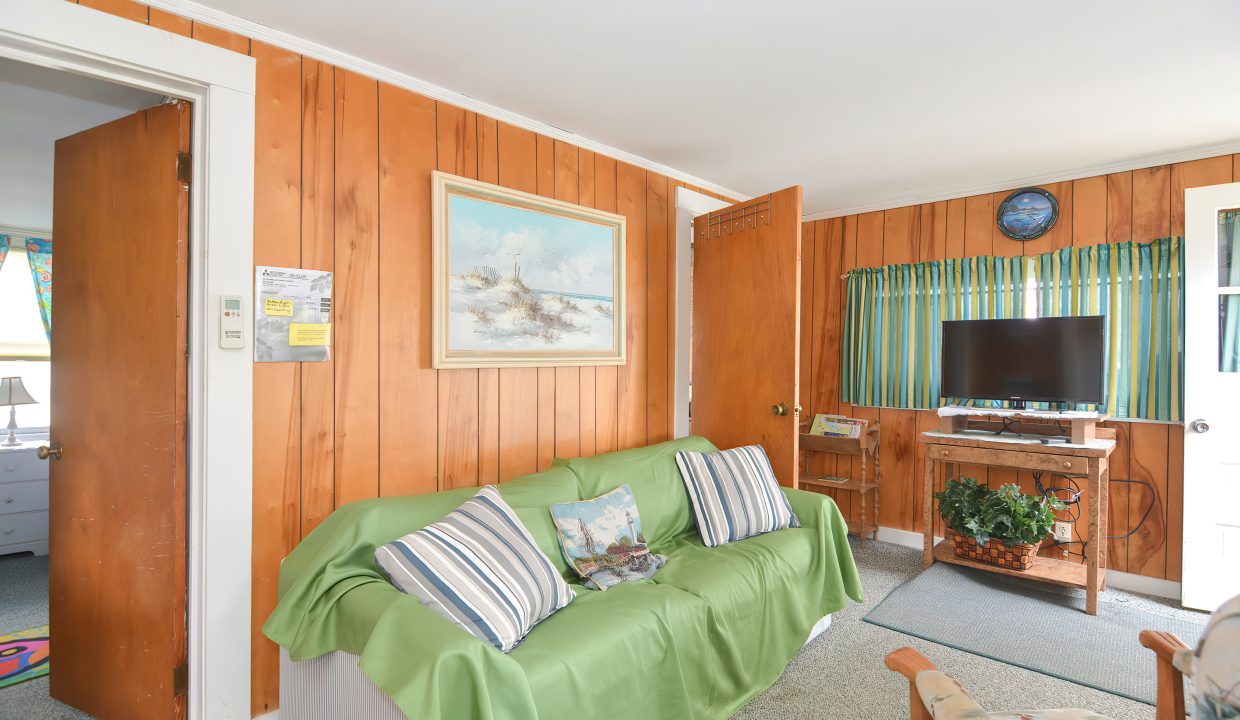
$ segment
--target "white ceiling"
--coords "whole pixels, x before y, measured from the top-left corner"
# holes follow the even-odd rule
[[[52,221],[54,142],[59,139],[159,103],[160,97],[144,91],[0,58],[0,226],[49,231]]]
[[[1063,178],[1240,146],[1240,92],[1235,91],[1240,65],[1240,3],[1230,0],[1048,0],[1042,3],[957,0],[875,2],[785,0],[704,2],[653,0],[619,2],[471,0],[452,2],[425,0],[206,0],[206,5],[430,82],[747,194],[757,194],[799,182],[805,189],[806,214],[832,213],[1015,186],[1032,179]]]

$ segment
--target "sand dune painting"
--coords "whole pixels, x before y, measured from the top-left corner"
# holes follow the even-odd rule
[[[622,364],[623,360],[623,217],[444,174],[436,173],[436,304],[436,367],[484,367]]]

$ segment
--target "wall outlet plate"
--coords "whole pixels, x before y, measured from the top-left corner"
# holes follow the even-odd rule
[[[1058,521],[1054,523],[1053,536],[1056,541],[1063,542],[1068,542],[1072,541],[1072,523],[1068,522]]]

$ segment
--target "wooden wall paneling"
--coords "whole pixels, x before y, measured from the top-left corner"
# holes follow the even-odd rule
[[[336,507],[355,500],[378,497],[378,297],[378,175],[377,160],[378,132],[377,81],[352,72],[336,69],[336,136],[335,215],[336,231],[334,289],[335,293],[334,317],[336,388],[336,474]]]
[[[1167,553],[1165,578],[1169,580],[1179,582],[1182,575],[1183,525],[1184,516],[1184,426],[1177,424],[1168,427],[1167,489],[1166,508],[1167,523],[1166,536]]]
[[[646,224],[647,270],[646,274],[647,310],[644,321],[646,329],[646,442],[655,443],[670,439],[672,433],[670,400],[672,345],[669,345],[668,331],[671,306],[671,283],[675,280],[670,271],[668,247],[672,245],[668,230],[669,215],[674,215],[674,209],[669,210],[669,189],[667,177],[648,172],[646,198]]]
[[[581,456],[591,456],[597,453],[597,367],[581,367],[579,373],[579,410],[580,452]],[[577,200],[581,206],[597,208],[595,173],[595,152],[580,149],[578,159],[578,177]]]
[[[880,510],[878,515],[881,524],[893,527],[912,527],[916,506],[914,502],[916,439],[917,418],[915,410],[884,407],[879,412],[879,419],[884,431],[881,436],[881,448],[882,468],[895,482],[881,484],[879,492]],[[914,234],[915,207],[905,207],[884,211],[881,265],[903,264],[916,262],[918,238]],[[883,405],[896,405],[900,400],[893,394],[899,390],[893,386]],[[887,372],[893,377],[898,374],[898,368],[890,367]]]
[[[1132,239],[1137,242],[1145,242],[1170,235],[1171,221],[1171,207],[1170,166],[1165,165],[1137,170],[1132,171]]]
[[[1184,215],[1185,189],[1228,183],[1233,181],[1233,165],[1231,156],[1220,156],[1187,162],[1177,163],[1170,166],[1171,202],[1170,235],[1183,236],[1185,232]]]
[[[479,463],[478,429],[479,425],[478,370],[470,367],[438,370],[438,428],[439,490],[478,485]],[[437,166],[439,170],[470,178],[477,178],[476,116],[458,107],[440,102],[436,104],[436,128]]]
[[[855,267],[862,268],[882,266],[883,262],[885,213],[881,211],[861,214],[857,216],[855,234]],[[887,453],[889,440],[896,432],[895,427],[890,430],[884,426],[882,431],[880,449],[885,476],[895,478],[900,477],[891,470]],[[877,408],[852,405],[851,417],[873,421],[880,421],[880,410]],[[849,515],[850,521],[860,522],[861,499],[854,496]],[[860,477],[860,461],[854,458],[851,463],[852,477]],[[873,503],[882,500],[887,500],[887,496],[879,497],[879,493],[873,493],[873,500],[865,500],[871,503],[871,512]],[[890,512],[891,508],[882,507],[880,502],[880,521]],[[892,484],[892,488],[899,482],[898,478]],[[891,488],[887,488],[887,493],[891,494]],[[866,517],[874,517],[871,513]]]
[[[478,369],[478,485],[494,484],[500,481],[499,447],[500,443],[500,395],[499,390],[500,370],[496,368]],[[496,119],[479,116],[477,122],[478,179],[489,183],[498,184],[499,176],[498,138],[499,128]]]
[[[647,342],[646,321],[647,301],[645,280],[647,268],[646,229],[646,171],[617,161],[617,212],[627,217],[626,278],[626,311],[627,363],[618,370],[618,423],[619,449],[637,447],[646,444],[646,398]]]
[[[244,36],[193,20],[191,28],[191,37],[196,40],[217,46],[230,51],[245,55],[249,54],[250,46],[250,39]]]
[[[1106,175],[1107,189],[1107,222],[1106,229],[1107,237],[1106,241],[1110,243],[1125,242],[1132,239],[1132,227],[1133,179],[1131,171],[1126,171]]]
[[[1107,567],[1121,571],[1128,571],[1128,539],[1122,536],[1128,531],[1129,500],[1130,496],[1129,483],[1113,482],[1118,479],[1128,479],[1130,475],[1131,422],[1113,422],[1106,425],[1115,428],[1117,444],[1109,460],[1109,475],[1110,479],[1108,503],[1108,532]],[[1084,523],[1086,518],[1082,516],[1079,522]]]
[[[1073,201],[1072,234],[1071,244],[1075,247],[1085,247],[1107,242],[1107,176],[1094,176],[1073,181],[1072,186]]]
[[[860,218],[859,214],[841,218],[842,225],[840,243],[841,275],[858,267],[858,233]],[[847,281],[840,281],[836,300],[840,311],[834,323],[842,343],[845,315],[847,311]],[[852,493],[838,494],[837,502],[846,519],[853,520],[860,515],[861,503],[860,498],[854,503]],[[838,383],[833,395],[838,403],[837,412],[848,417],[860,417],[857,406],[842,401]],[[837,459],[837,468],[842,474],[846,472],[852,477],[859,477],[860,463],[855,457],[847,460]],[[841,364],[845,361],[839,345],[833,350],[840,355]]]
[[[279,563],[300,540],[300,417],[300,363],[253,363],[253,519],[251,619],[252,631],[251,714],[262,715],[278,706],[278,687],[270,681],[278,675],[278,648],[261,633],[261,625],[276,604]],[[301,56],[257,41],[250,48],[256,61],[254,264],[293,267],[301,266],[300,214],[301,159],[298,139],[301,132]]]
[[[335,267],[335,72],[333,68],[316,60],[302,58],[301,200],[301,261],[304,268],[333,271]],[[301,389],[301,536],[308,534],[335,508],[335,358],[326,362],[302,364]]]
[[[619,373],[624,369],[619,366],[602,366],[595,370],[595,446],[598,453],[608,452],[619,448]],[[595,208],[616,213],[618,200],[617,177],[617,163],[613,158],[596,154],[594,178]],[[630,239],[632,230],[628,231]]]
[[[558,457],[576,457],[581,455],[581,371],[579,367],[554,368],[555,384],[554,406],[555,416],[554,454]],[[554,198],[578,204],[580,180],[578,147],[556,140],[553,145],[554,174],[553,178]]]
[[[556,368],[540,367],[537,371],[537,468],[543,470],[550,466],[555,456],[555,422]],[[555,170],[554,153],[554,140],[538,134],[536,142],[536,174],[537,194],[547,197],[554,197]]]
[[[390,497],[438,490],[438,375],[431,365],[431,173],[436,167],[437,147],[436,102],[388,84],[378,85],[378,382],[379,394],[378,421],[379,495]]]
[[[148,25],[186,37],[192,36],[192,20],[154,7],[149,9]]]
[[[1131,423],[1130,479],[1149,483],[1149,487],[1142,485],[1129,485],[1128,529],[1134,531],[1128,542],[1128,571],[1153,577],[1165,577],[1167,552],[1166,540],[1167,473],[1169,451],[1168,432],[1177,426],[1151,423]]]
[[[78,4],[119,17],[144,24],[149,22],[149,10],[146,5],[130,0],[79,0]]]
[[[965,198],[947,200],[946,238],[945,258],[956,258],[965,257],[965,229],[967,202]]]
[[[537,467],[538,370],[534,368],[505,368],[498,371],[499,393],[499,480],[504,481],[535,471]],[[535,133],[500,122],[497,131],[498,185],[534,193],[537,189],[537,142]]]

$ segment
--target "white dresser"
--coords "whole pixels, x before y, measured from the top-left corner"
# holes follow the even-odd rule
[[[0,447],[0,555],[24,552],[46,555],[48,551],[48,486],[48,462],[38,458],[36,449],[47,441],[42,439],[23,443],[16,447]]]

